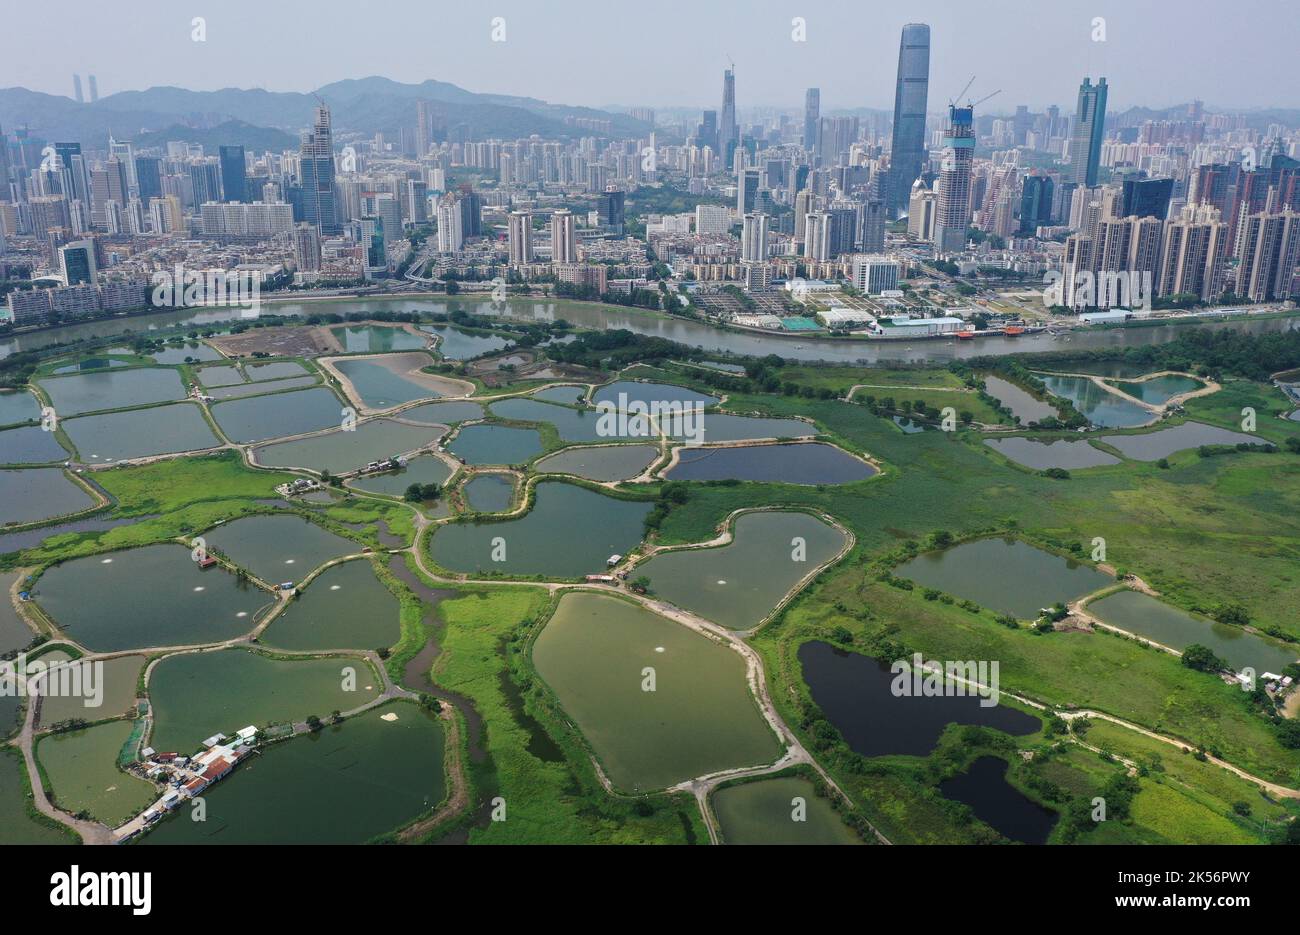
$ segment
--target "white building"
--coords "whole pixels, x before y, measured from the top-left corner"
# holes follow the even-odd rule
[[[897,291],[900,275],[900,266],[897,261],[881,255],[861,255],[854,258],[852,268],[852,278],[854,285],[860,292],[870,295],[878,295],[885,291]]]

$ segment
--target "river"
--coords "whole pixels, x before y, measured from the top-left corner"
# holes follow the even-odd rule
[[[660,337],[709,350],[760,356],[773,353],[792,360],[871,364],[884,361],[922,362],[1030,351],[1073,351],[1164,343],[1176,337],[1178,325],[1074,332],[1060,339],[1046,333],[1014,337],[986,337],[972,341],[922,340],[876,341],[769,335],[755,332],[721,329],[712,325],[633,309],[571,301],[517,297],[499,303],[467,297],[392,296],[338,301],[266,303],[264,309],[267,315],[299,316],[317,313],[346,314],[381,310],[398,311],[445,312],[459,308],[478,315],[544,323],[561,318],[577,326],[603,330],[623,328],[641,334]],[[34,350],[57,343],[185,326],[202,327],[233,319],[232,308],[210,308],[110,319],[51,329],[0,339],[0,358],[20,350]],[[1205,326],[1261,333],[1300,328],[1300,317],[1222,321]]]

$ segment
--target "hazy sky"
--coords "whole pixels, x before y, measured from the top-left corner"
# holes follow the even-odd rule
[[[930,110],[936,110],[975,74],[974,95],[1003,90],[985,109],[992,112],[1057,103],[1072,110],[1078,83],[1085,73],[1109,77],[1111,109],[1139,104],[1161,107],[1199,97],[1212,107],[1300,106],[1294,69],[1300,38],[1300,4],[1291,0],[978,0],[935,2],[860,0],[495,0],[448,3],[443,0],[118,0],[76,0],[55,6],[30,0],[5,0],[0,87],[16,85],[71,96],[71,73],[96,74],[101,94],[168,84],[203,90],[232,86],[305,91],[339,79],[377,74],[410,83],[433,77],[476,91],[528,95],[561,104],[716,107],[728,54],[736,61],[739,106],[800,106],[805,86],[821,86],[823,110],[860,106],[891,108],[900,26],[912,20],[932,26]],[[207,42],[191,41],[193,17],[206,18]],[[506,42],[491,41],[492,18],[505,18]],[[1092,41],[1093,17],[1105,17],[1106,42]],[[806,42],[791,40],[794,17],[806,21]]]

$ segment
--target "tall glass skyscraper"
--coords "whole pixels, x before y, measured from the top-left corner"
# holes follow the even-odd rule
[[[887,201],[892,216],[906,208],[912,184],[921,173],[925,157],[924,148],[930,49],[930,26],[923,24],[907,24],[902,29],[898,64]]]
[[[1101,77],[1096,86],[1086,76],[1079,89],[1077,108],[1072,133],[1070,150],[1072,171],[1070,179],[1079,185],[1090,187],[1096,186],[1106,108],[1107,92],[1106,78]]]
[[[806,90],[805,101],[803,144],[805,149],[811,152],[815,150],[817,143],[817,136],[820,114],[820,88],[810,88]]]
[[[221,145],[219,149],[219,160],[223,200],[227,202],[248,202],[247,189],[245,151],[243,145]]]
[[[735,81],[734,70],[729,68],[724,73],[723,95],[719,131],[719,148],[724,164],[729,165],[734,151],[734,145],[738,140],[738,128],[736,115],[735,94]]]
[[[336,210],[334,162],[333,158],[331,121],[329,109],[322,103],[317,108],[313,129],[302,134],[300,147],[302,220],[316,227],[321,233],[332,234],[340,231]]]

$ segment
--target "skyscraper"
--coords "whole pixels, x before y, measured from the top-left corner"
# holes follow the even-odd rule
[[[1033,234],[1038,227],[1047,225],[1051,222],[1054,183],[1050,176],[1043,174],[1033,174],[1024,179],[1021,199],[1019,232],[1023,234]]]
[[[810,88],[806,90],[805,99],[803,141],[804,148],[809,151],[814,151],[816,147],[820,113],[820,90],[816,88]]]
[[[532,219],[531,212],[518,210],[510,212],[508,227],[509,261],[512,266],[526,265],[533,262]]]
[[[767,257],[768,215],[751,213],[744,215],[743,220],[741,244],[741,260],[749,262],[765,261]]]
[[[438,227],[437,240],[438,251],[442,253],[454,253],[461,249],[464,237],[464,225],[461,201],[451,194],[446,194],[439,200],[436,215]]]
[[[223,200],[227,202],[248,202],[247,189],[245,151],[243,145],[221,145],[219,149],[219,163]]]
[[[614,233],[622,235],[625,225],[625,193],[620,190],[607,190],[599,195],[597,199],[597,208],[599,223]]]
[[[558,209],[552,214],[551,223],[552,255],[552,262],[558,264],[570,264],[577,263],[576,220],[573,214],[567,209]]]
[[[434,104],[427,100],[418,100],[417,105],[417,131],[416,135],[417,151],[417,156],[422,157],[427,154],[434,140],[437,117]]]
[[[734,145],[738,142],[738,127],[736,117],[735,90],[735,78],[733,69],[729,68],[724,72],[723,93],[719,131],[719,153],[725,164],[731,164]]]
[[[74,95],[77,103],[84,103],[84,99],[82,87],[81,75],[73,73]]]
[[[300,223],[295,226],[294,233],[294,250],[295,264],[298,272],[319,272],[322,264],[320,236],[316,228],[310,224]]]
[[[92,74],[88,76],[88,82],[90,102],[94,103],[98,101],[99,97],[96,77]]]
[[[716,157],[720,154],[719,135],[718,131],[717,112],[712,110],[704,110],[702,114],[701,121],[696,130],[697,145],[703,147],[708,146]]]
[[[745,214],[752,212],[755,208],[755,203],[759,188],[760,176],[760,170],[756,168],[749,168],[742,170],[737,180],[737,200],[736,211],[737,215],[743,218]]]
[[[1122,184],[1122,201],[1118,216],[1155,217],[1164,221],[1168,212],[1174,185],[1174,178],[1157,178],[1155,179],[1125,179]]]
[[[887,204],[892,215],[906,208],[912,184],[920,174],[925,157],[924,148],[930,49],[930,27],[924,24],[909,24],[903,27],[900,42],[889,173]]]
[[[1102,77],[1095,86],[1089,78],[1085,78],[1079,89],[1077,106],[1070,144],[1071,166],[1071,180],[1082,186],[1092,187],[1096,185],[1105,118],[1107,95],[1106,79]]]
[[[935,252],[945,253],[959,251],[965,245],[967,229],[971,220],[971,173],[974,147],[973,108],[949,105],[949,126],[944,139],[945,149],[939,181],[939,190],[934,229]]]
[[[148,204],[151,198],[161,197],[162,193],[161,182],[161,158],[154,156],[137,156],[136,161],[136,168],[138,188],[138,196],[143,204]]]
[[[322,102],[316,109],[313,129],[302,133],[300,145],[300,181],[302,192],[302,220],[315,226],[323,233],[331,234],[340,232],[336,210],[335,175],[330,112]]]

